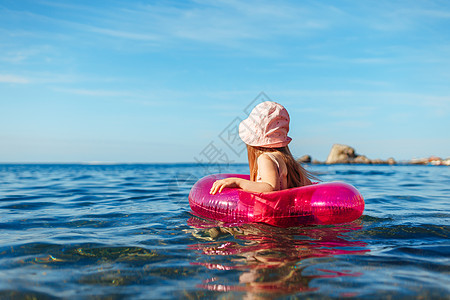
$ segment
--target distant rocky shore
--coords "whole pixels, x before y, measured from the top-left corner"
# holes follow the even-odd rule
[[[413,159],[409,161],[403,162],[398,162],[393,158],[388,158],[387,160],[377,159],[370,159],[364,155],[356,154],[355,149],[347,145],[338,144],[334,144],[325,162],[322,162],[314,159],[309,155],[305,155],[297,159],[301,163],[324,164],[366,164],[389,165],[394,165],[398,164],[407,165],[443,165],[450,166],[450,157],[445,159],[433,156],[426,158]]]

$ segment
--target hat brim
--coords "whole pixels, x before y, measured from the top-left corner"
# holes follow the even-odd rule
[[[274,148],[278,148],[286,146],[290,143],[292,139],[288,136],[283,140],[270,141],[264,140],[262,130],[255,124],[250,124],[252,120],[248,118],[244,120],[239,124],[239,135],[241,139],[245,144],[256,147]],[[254,127],[254,130],[249,129]]]

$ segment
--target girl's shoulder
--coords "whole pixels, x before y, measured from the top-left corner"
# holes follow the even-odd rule
[[[279,169],[283,162],[282,156],[274,152],[265,152],[258,156],[257,160],[259,165],[261,163],[269,162],[269,161],[277,166]]]

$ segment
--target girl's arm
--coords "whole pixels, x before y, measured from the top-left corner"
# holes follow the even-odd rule
[[[261,192],[259,193],[275,191],[280,189],[279,183],[279,179],[278,170],[276,164],[266,155],[262,154],[257,158],[258,169],[260,173],[261,178],[262,182],[256,182],[239,178],[232,177],[220,180],[215,181],[209,193],[215,195],[218,191],[220,193],[225,187],[232,188],[240,188],[247,191],[254,192]]]

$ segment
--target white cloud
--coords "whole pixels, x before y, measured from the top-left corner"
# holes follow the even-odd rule
[[[102,10],[95,7],[83,6],[77,6],[71,10],[76,18],[66,19],[60,19],[27,13],[26,17],[31,17],[41,22],[48,22],[70,27],[83,31],[111,37],[139,41],[163,41],[168,43],[188,41],[209,43],[229,47],[241,46],[242,41],[265,41],[284,36],[300,36],[315,30],[322,30],[329,27],[331,15],[337,11],[332,8],[315,5],[306,9],[296,3],[287,2],[277,3],[268,2],[214,1],[198,1],[194,4],[184,3],[144,4],[125,3],[113,6],[106,10]],[[64,9],[68,9],[57,4],[42,1],[41,4]]]
[[[55,88],[56,91],[85,96],[106,97],[126,97],[135,96],[135,94],[131,92],[125,91],[110,90],[92,89],[85,89],[79,88],[69,89]]]
[[[450,11],[443,9],[425,9],[427,8],[406,9],[402,8],[404,9],[399,9],[399,12],[404,15],[409,17],[410,18],[416,18],[420,17],[435,18],[449,19],[450,17]]]
[[[97,27],[93,26],[85,26],[85,27],[88,31],[114,37],[134,40],[147,41],[152,41],[159,40],[160,37],[156,35],[152,34],[144,33],[137,33],[119,30],[110,29]]]
[[[99,98],[114,98],[124,102],[142,106],[161,107],[168,105],[182,105],[186,103],[186,99],[190,99],[192,97],[198,96],[198,94],[194,92],[170,90],[166,90],[162,89],[158,90],[143,90],[131,89],[125,90],[103,89],[73,88],[64,88],[56,87],[52,89],[57,92],[68,93],[68,94]]]
[[[354,64],[371,64],[375,65],[384,64],[392,64],[396,62],[396,60],[392,58],[382,57],[343,57],[327,55],[311,55],[307,57],[313,61],[328,63]]]
[[[30,83],[30,80],[27,78],[19,76],[13,75],[4,74],[0,74],[0,83],[8,83],[21,84],[25,84]]]

